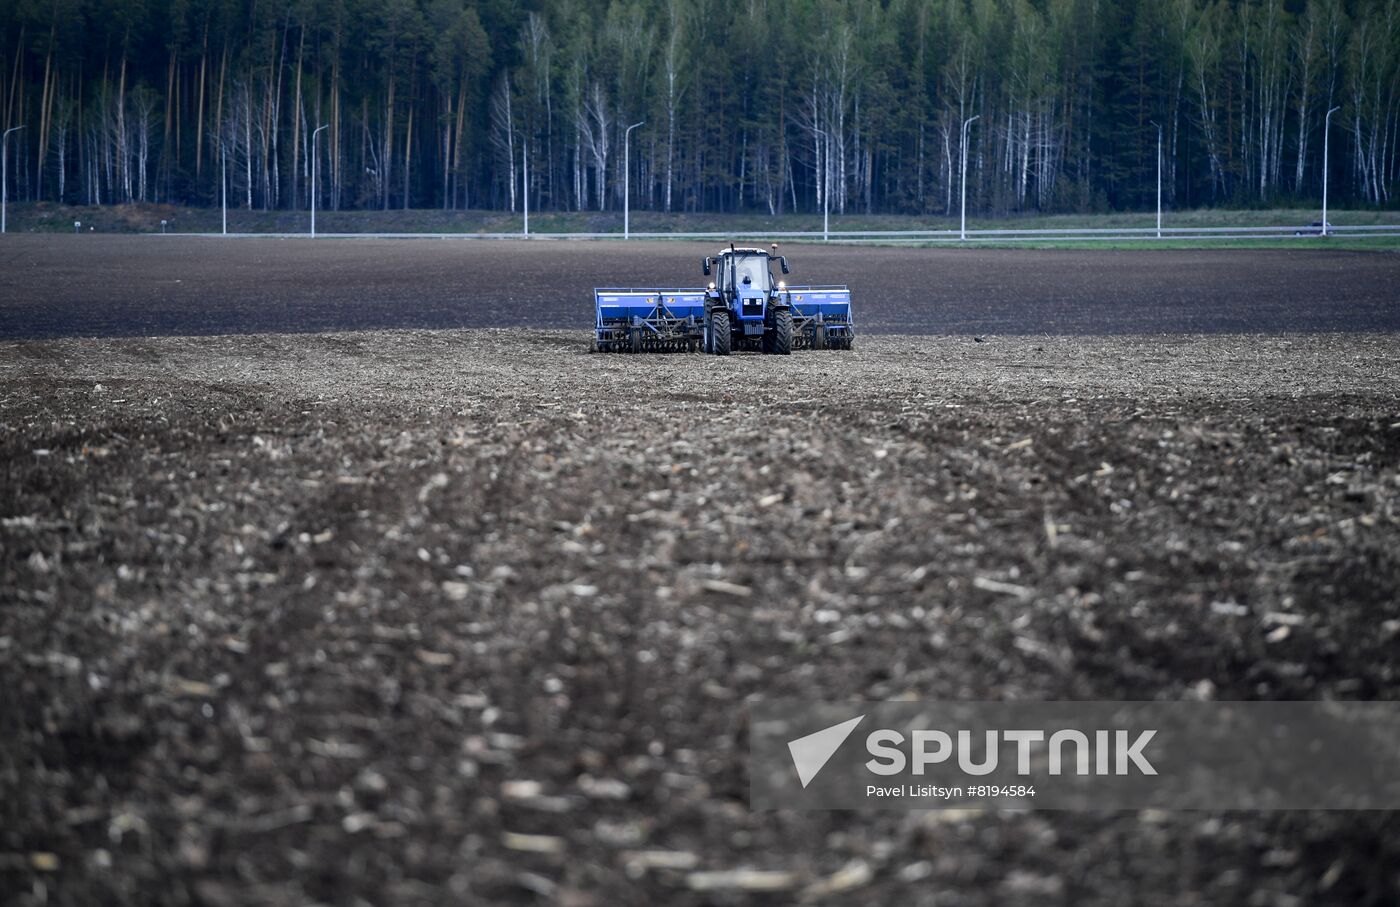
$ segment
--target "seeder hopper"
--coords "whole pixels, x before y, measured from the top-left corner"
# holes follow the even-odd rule
[[[600,288],[595,290],[596,318],[594,348],[601,352],[705,352],[724,356],[737,349],[784,355],[795,349],[851,349],[855,332],[848,286],[789,286],[774,277],[771,267],[775,261],[784,275],[790,273],[786,258],[778,255],[776,250],[731,247],[702,262],[703,274],[716,277],[706,288]]]

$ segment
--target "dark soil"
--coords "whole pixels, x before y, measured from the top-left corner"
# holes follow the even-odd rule
[[[140,336],[413,328],[511,327],[587,328],[593,320],[592,288],[599,286],[700,286],[700,259],[715,253],[720,243],[424,240],[229,239],[168,236],[13,236],[0,242],[0,339],[75,336]],[[915,249],[790,244],[782,247],[794,267],[790,282],[850,284],[858,326],[865,333],[1071,335],[1400,331],[1400,254],[1297,250],[1140,251]]]
[[[586,332],[407,332],[0,343],[0,903],[555,903],[576,905],[830,902],[873,904],[1394,904],[1400,895],[1400,821],[1390,813],[751,813],[747,807],[745,698],[1395,699],[1400,692],[1400,358],[1394,336],[863,339],[856,352],[734,357],[586,355]],[[182,324],[189,301],[180,290],[151,326]],[[978,579],[1026,587],[1025,598],[988,590]],[[442,244],[454,256],[485,256],[475,245]]]

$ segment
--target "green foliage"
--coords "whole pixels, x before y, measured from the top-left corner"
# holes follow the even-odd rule
[[[314,190],[322,207],[515,208],[523,184],[536,211],[621,208],[624,128],[645,120],[629,141],[631,206],[640,210],[948,215],[956,213],[965,150],[969,207],[980,214],[1146,209],[1156,204],[1159,126],[1164,204],[1261,206],[1319,198],[1326,148],[1332,201],[1379,207],[1393,205],[1400,163],[1400,0],[573,0],[10,0],[0,12],[0,120],[29,127],[11,139],[10,197],[93,204],[136,201],[217,204],[223,182],[233,205],[273,210],[309,206],[313,182],[310,134],[319,126]],[[1330,108],[1337,107],[1328,139],[1322,128]]]

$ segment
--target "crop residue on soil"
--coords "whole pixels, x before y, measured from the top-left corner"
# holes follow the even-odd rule
[[[0,343],[0,899],[8,903],[564,903],[578,905],[796,902],[970,904],[1388,903],[1400,884],[1400,828],[1393,814],[750,813],[747,808],[745,698],[1170,699],[1395,698],[1400,627],[1400,359],[1393,335],[862,339],[854,352],[732,357],[588,355],[586,332],[405,332]]]

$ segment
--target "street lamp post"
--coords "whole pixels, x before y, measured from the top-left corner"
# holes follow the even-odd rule
[[[972,123],[981,118],[979,114],[968,119],[963,123],[961,133],[961,212],[960,241],[966,241],[966,183],[967,161],[967,145],[969,130]]]
[[[1321,236],[1327,236],[1329,227],[1327,219],[1328,197],[1329,157],[1330,127],[1330,118],[1341,106],[1335,106],[1328,111],[1325,118],[1324,137],[1323,193],[1322,198],[1322,217]]]
[[[630,232],[630,132],[634,129],[645,124],[645,120],[629,126],[625,131],[624,136],[624,239],[629,238]]]
[[[11,133],[24,129],[25,124],[7,129],[0,138],[0,233],[6,232],[7,199],[8,179],[8,138]]]
[[[318,150],[318,137],[320,132],[328,128],[330,124],[323,124],[313,131],[313,143],[310,218],[310,234],[313,238],[316,234],[316,203],[317,198]]]
[[[1162,238],[1162,126],[1154,121],[1148,121],[1157,128],[1157,195],[1156,218],[1156,235],[1158,239]]]

